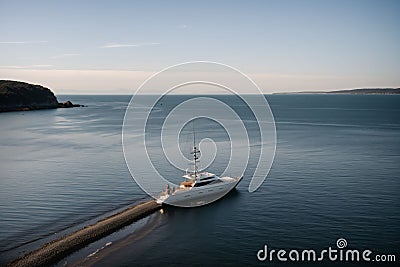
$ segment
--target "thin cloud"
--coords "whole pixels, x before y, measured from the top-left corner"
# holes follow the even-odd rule
[[[0,41],[0,44],[33,44],[46,43],[49,41]]]
[[[64,58],[69,57],[79,56],[81,54],[77,53],[66,53],[64,54],[58,55],[51,57],[54,59]]]
[[[22,69],[28,67],[26,66],[10,65],[2,65],[4,66],[0,66],[1,69]]]
[[[130,44],[112,43],[101,46],[100,48],[119,48],[134,47],[151,46],[158,45],[161,43],[153,42],[151,43],[146,43]]]
[[[44,64],[39,64],[35,65],[31,65],[31,67],[44,68],[48,67],[52,67],[54,65]]]
[[[0,66],[0,69],[27,69],[44,68],[51,67],[54,65],[44,64],[36,64],[34,65],[6,65]]]
[[[188,27],[188,25],[184,24],[180,25],[179,24],[178,28],[183,29],[189,28]]]

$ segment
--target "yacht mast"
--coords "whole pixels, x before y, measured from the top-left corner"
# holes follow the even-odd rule
[[[193,152],[192,152],[194,155],[194,178],[198,177],[197,176],[197,171],[198,173],[197,166],[198,158],[197,153],[201,152],[197,149],[196,145],[195,132],[194,120],[193,122]]]

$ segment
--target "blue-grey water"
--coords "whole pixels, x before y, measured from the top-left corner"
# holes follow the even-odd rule
[[[276,257],[273,262],[259,262],[255,254],[266,245],[272,249],[310,249],[321,250],[329,246],[336,247],[337,238],[346,238],[349,248],[362,250],[369,249],[376,253],[400,255],[400,97],[384,95],[267,95],[268,100],[275,117],[277,132],[276,156],[268,178],[254,194],[247,191],[250,178],[246,177],[236,190],[217,202],[203,207],[190,209],[169,207],[141,222],[141,231],[129,227],[110,237],[113,243],[85,262],[87,255],[105,245],[107,238],[67,258],[68,265],[84,260],[82,265],[107,266],[175,266],[184,264],[195,266],[220,266],[280,265]],[[36,247],[61,233],[148,197],[133,181],[125,163],[121,143],[122,121],[130,96],[61,96],[58,100],[68,100],[88,106],[82,108],[0,113],[1,130],[0,141],[0,263],[4,263],[16,256]],[[223,144],[226,133],[214,125],[212,121],[203,120],[198,123],[206,129],[211,127],[214,131],[203,132],[201,138],[209,136]],[[159,108],[161,113],[153,120],[154,126],[176,104],[190,96],[170,96]],[[220,97],[251,122],[251,114],[241,102],[227,96]],[[169,173],[175,174],[171,166],[164,165],[162,158],[155,158],[155,165]],[[226,159],[214,161],[211,171],[223,170]],[[251,175],[256,162],[250,162],[246,174]],[[249,123],[250,138],[256,129]],[[154,137],[161,127],[149,127],[155,131]],[[258,143],[255,136],[251,142]]]

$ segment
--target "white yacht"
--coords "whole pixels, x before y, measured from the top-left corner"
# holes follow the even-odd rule
[[[205,171],[199,171],[198,168],[199,150],[196,146],[195,141],[195,134],[193,134],[194,140],[194,145],[191,154],[193,154],[193,165],[194,167],[192,171],[187,170],[183,178],[186,180],[182,182],[179,187],[171,187],[168,185],[157,200],[157,203],[164,203],[179,206],[188,207],[204,205],[212,202],[222,197],[237,186],[240,181],[242,180],[243,176],[234,177],[219,177],[212,173]]]

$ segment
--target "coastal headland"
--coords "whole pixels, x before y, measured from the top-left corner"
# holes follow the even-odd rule
[[[70,101],[62,102],[64,103],[59,102],[53,92],[48,88],[38,85],[17,81],[4,80],[0,80],[0,112],[17,111],[24,111],[44,109],[67,108],[76,107],[80,107],[84,105],[74,104]]]

